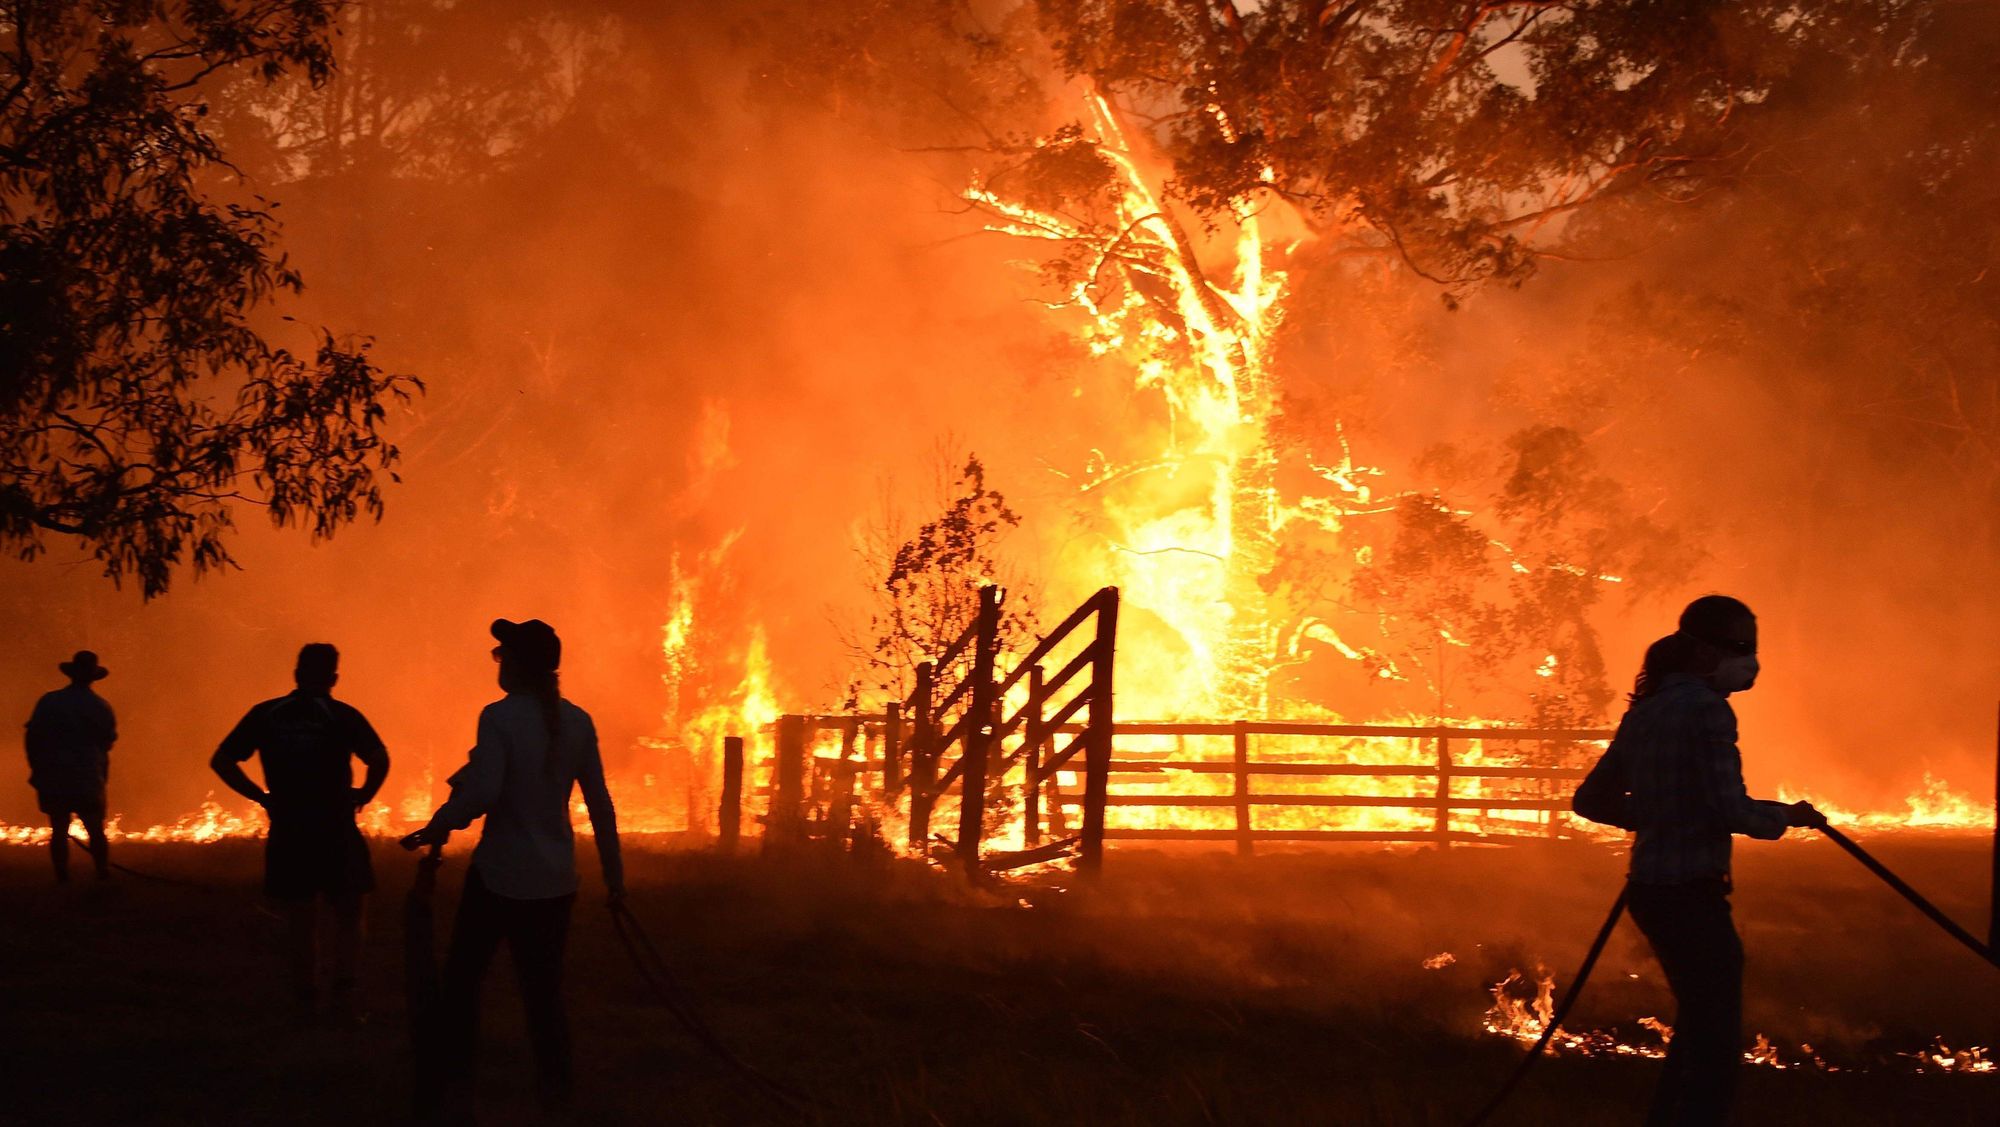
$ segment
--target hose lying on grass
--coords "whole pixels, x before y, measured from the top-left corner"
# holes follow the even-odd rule
[[[441,1065],[437,1057],[437,1000],[440,988],[435,953],[435,929],[432,906],[442,847],[434,843],[419,861],[418,873],[405,899],[405,980],[414,1062],[417,1074],[415,1110],[420,1118],[437,1112],[442,1093],[425,1079]],[[702,1020],[636,917],[620,900],[611,905],[614,930],[640,976],[659,1003],[673,1015],[698,1043],[734,1070],[759,1093],[790,1114],[805,1120],[814,1101],[752,1067],[728,1048]]]
[[[736,1072],[756,1090],[779,1107],[802,1119],[807,1118],[807,1109],[815,1103],[812,1099],[751,1066],[727,1047],[701,1017],[633,913],[622,901],[614,901],[611,906],[614,929],[642,979],[652,991],[657,1001],[674,1016],[697,1042]]]
[[[1503,1105],[1547,1047],[1555,1032],[1570,1012],[1626,906],[1628,891],[1622,888],[1563,999],[1553,1010],[1540,1036],[1528,1054],[1519,1062],[1498,1091],[1467,1123],[1467,1127],[1480,1127]],[[1996,968],[2000,968],[2000,954],[1968,932],[1843,833],[1827,824],[1816,828],[1886,883],[1942,929]]]
[[[133,868],[115,861],[107,861],[108,867],[114,870],[139,879],[190,888],[214,891],[220,889],[214,885],[184,878],[173,877],[149,872]],[[97,856],[95,848],[84,838],[72,831],[66,836],[93,858]]]

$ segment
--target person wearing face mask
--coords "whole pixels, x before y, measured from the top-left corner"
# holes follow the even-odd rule
[[[1746,792],[1730,694],[1752,689],[1759,674],[1756,618],[1746,604],[1725,595],[1696,598],[1682,613],[1677,630],[1648,647],[1629,705],[1608,750],[1578,787],[1571,808],[1582,817],[1635,832],[1626,889],[1629,912],[1651,945],[1677,1001],[1674,1034],[1647,1122],[1649,1126],[1721,1124],[1727,1119],[1740,1064],[1743,950],[1730,913],[1732,835],[1775,841],[1790,827],[1822,827],[1826,820],[1809,804],[1754,799]]]

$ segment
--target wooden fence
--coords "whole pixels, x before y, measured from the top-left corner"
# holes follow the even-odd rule
[[[1225,809],[1230,826],[1195,828],[1171,825],[1107,828],[1107,840],[1230,841],[1241,855],[1251,855],[1257,842],[1492,842],[1528,836],[1558,836],[1574,782],[1586,773],[1581,766],[1490,764],[1492,746],[1536,745],[1534,759],[1575,761],[1579,745],[1604,743],[1613,733],[1598,729],[1540,729],[1430,725],[1364,725],[1253,721],[1116,723],[1115,737],[1228,738],[1229,758],[1114,753],[1108,806],[1177,810]],[[1400,809],[1428,819],[1428,827],[1356,829],[1329,825],[1257,826],[1259,809],[1325,812],[1324,823],[1339,823],[1343,812],[1372,809]],[[1258,782],[1274,778],[1296,782],[1353,779],[1414,781],[1408,793],[1338,793],[1260,788]],[[1227,793],[1119,793],[1117,789],[1175,773],[1227,776]],[[1354,741],[1409,743],[1413,755],[1399,762],[1358,761],[1324,754],[1324,743]],[[1531,812],[1545,815],[1534,828],[1490,817],[1496,812]],[[1287,742],[1308,741],[1308,748],[1275,754],[1260,746],[1281,738]],[[1454,813],[1477,813],[1482,829],[1453,829]],[[1481,751],[1477,762],[1466,762],[1454,752],[1475,746]],[[1505,794],[1490,792],[1489,781],[1512,781]],[[1476,790],[1455,787],[1459,780],[1476,783]],[[1027,829],[1031,843],[1040,828],[1031,824]],[[1520,783],[1536,793],[1520,794]]]
[[[1057,855],[1073,845],[1084,874],[1096,871],[1109,840],[1230,841],[1245,855],[1260,841],[1500,841],[1518,826],[1499,825],[1495,812],[1540,812],[1542,833],[1557,835],[1582,744],[1608,740],[1607,731],[1331,724],[1265,721],[1114,723],[1114,674],[1119,591],[1103,587],[1004,669],[1000,633],[1004,590],[986,586],[973,621],[939,655],[916,666],[913,693],[876,715],[782,716],[773,730],[766,843],[781,846],[813,838],[847,841],[858,810],[864,818],[892,809],[907,790],[908,842],[914,850],[950,849],[969,874]],[[1026,848],[1001,858],[985,855],[990,796],[1017,787]],[[1228,825],[1115,825],[1109,811],[1137,807],[1186,811],[1226,809]],[[733,843],[740,818],[743,759],[739,742],[726,748],[724,837]],[[1296,789],[1314,780],[1365,778],[1408,780],[1404,792],[1334,793]],[[1409,812],[1395,828],[1342,828],[1340,810],[1399,808]],[[1355,740],[1411,742],[1411,755],[1327,755],[1324,744]],[[1229,791],[1210,785],[1165,794],[1137,789],[1178,775],[1229,777]],[[932,832],[933,805],[956,787],[960,797],[956,838]],[[1489,764],[1484,749],[1494,743],[1535,744],[1539,755]],[[1252,744],[1275,739],[1315,740],[1320,750],[1273,754]],[[1187,757],[1187,741],[1229,740],[1228,757]],[[1258,826],[1258,810],[1293,810],[1290,826]],[[840,732],[839,752],[826,757],[811,750],[829,728]],[[1174,739],[1174,751],[1132,747],[1139,740]],[[1294,789],[1257,783],[1272,778],[1289,778]],[[1454,818],[1459,811],[1480,811],[1480,819]],[[1454,754],[1477,743],[1478,757]],[[1477,792],[1454,789],[1461,779]]]
[[[1585,769],[1574,766],[1612,736],[1609,730],[1436,725],[1363,725],[1262,721],[1114,723],[1097,826],[1101,841],[1225,842],[1246,857],[1261,843],[1362,842],[1496,843],[1562,834],[1570,791]],[[777,751],[768,825],[790,824],[804,838],[842,838],[860,818],[877,816],[907,784],[915,734],[898,707],[879,713],[792,715],[781,718],[771,731]],[[1063,722],[1028,733],[1021,724],[993,743],[997,779],[1018,792],[1026,846],[1032,851],[1052,840],[1080,839],[1093,822],[1091,794],[1045,749],[1063,735],[1081,739],[1088,726]],[[1188,824],[1121,825],[1105,811],[1135,808],[1162,811],[1227,811],[1221,821],[1191,813]],[[1339,826],[1349,812],[1386,809],[1406,812],[1402,827],[1361,829]],[[1358,780],[1339,791],[1284,789],[1335,780]],[[1407,756],[1381,763],[1384,745],[1407,744]],[[1287,826],[1260,825],[1259,812],[1289,815]],[[1353,741],[1367,741],[1367,762],[1352,755]],[[1228,748],[1224,755],[1196,755],[1203,744]],[[736,812],[725,803],[721,824],[733,826]],[[725,779],[725,794],[741,794],[741,783]],[[1493,763],[1493,759],[1534,759],[1541,764]],[[1171,782],[1194,783],[1196,787],[1159,791]],[[1403,793],[1378,793],[1400,781]],[[1139,747],[1170,740],[1173,748]],[[1521,814],[1542,815],[1531,824]]]

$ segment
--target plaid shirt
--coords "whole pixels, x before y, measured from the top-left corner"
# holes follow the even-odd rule
[[[1730,877],[1732,833],[1768,840],[1780,838],[1788,823],[1784,804],[1749,798],[1743,781],[1735,715],[1725,696],[1695,677],[1671,676],[1656,692],[1629,707],[1608,750],[1578,787],[1571,808],[1586,819],[1636,831],[1628,877],[1635,883],[1667,885]]]

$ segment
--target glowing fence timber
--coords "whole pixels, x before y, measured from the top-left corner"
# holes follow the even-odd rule
[[[1364,725],[1251,720],[1215,722],[1112,722],[1118,591],[1109,587],[1093,596],[1019,659],[1003,662],[997,639],[1003,593],[988,586],[974,622],[942,653],[918,666],[913,693],[878,714],[782,715],[776,723],[765,839],[777,846],[815,838],[845,842],[860,823],[872,835],[892,834],[921,856],[938,848],[969,872],[1034,863],[1075,851],[1085,873],[1100,868],[1105,841],[1229,841],[1245,856],[1260,843],[1345,841],[1486,842],[1565,833],[1569,791],[1585,758],[1612,735],[1601,729],[1528,729],[1469,725]],[[739,825],[743,762],[725,750],[723,827]],[[956,838],[933,833],[933,821],[947,807],[957,818]]]

